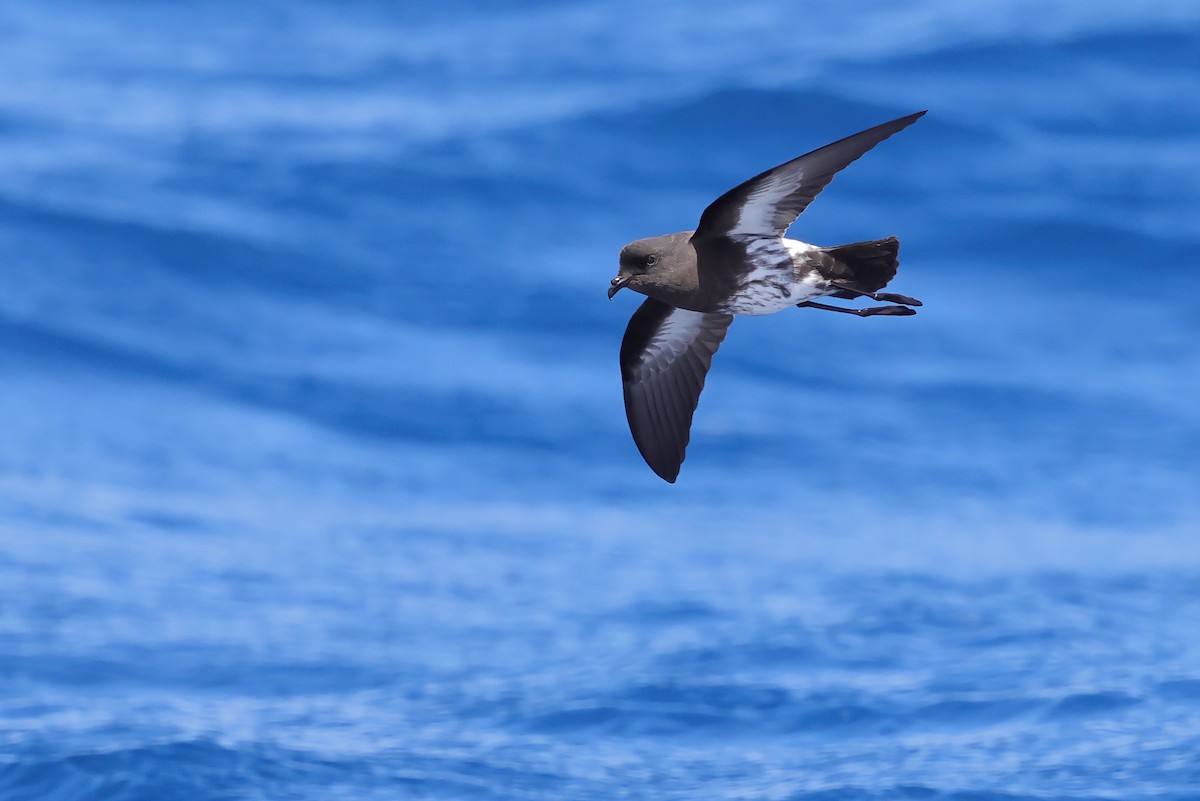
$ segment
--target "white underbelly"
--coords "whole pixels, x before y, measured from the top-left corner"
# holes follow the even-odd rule
[[[804,268],[805,258],[810,252],[819,250],[814,246],[795,240],[781,238],[756,240],[747,246],[747,257],[760,265],[744,277],[736,294],[729,300],[728,311],[736,314],[757,315],[770,314],[794,306],[798,303],[828,294],[830,287],[827,281],[815,271]]]

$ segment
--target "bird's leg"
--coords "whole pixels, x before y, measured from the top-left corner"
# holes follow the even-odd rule
[[[844,282],[837,280],[831,280],[830,283],[838,289],[855,295],[861,297],[868,297],[875,301],[905,304],[912,306],[922,306],[921,301],[907,296],[891,293],[869,292],[862,291],[855,288]]]
[[[915,310],[902,305],[871,307],[860,309],[844,308],[811,301],[805,301],[795,305],[801,308],[805,307],[850,314],[863,317],[882,315],[891,316],[908,316],[916,314]]]

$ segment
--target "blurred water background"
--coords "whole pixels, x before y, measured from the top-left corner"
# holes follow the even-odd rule
[[[221,799],[1198,799],[1200,783],[1200,6],[1193,2],[867,1],[843,4],[451,0],[435,3],[11,0],[0,9],[0,800]],[[615,357],[635,296],[604,297],[620,245],[637,237],[692,228],[707,202],[753,173],[857,130],[926,107],[930,114],[844,172],[791,231],[820,245],[899,235],[903,268],[893,288],[926,301],[918,317],[864,319],[806,311],[737,321],[715,362],[679,485],[664,485],[641,462],[626,430]]]

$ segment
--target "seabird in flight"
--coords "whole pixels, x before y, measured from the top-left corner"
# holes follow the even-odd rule
[[[668,483],[676,481],[689,440],[691,422],[710,364],[736,314],[763,315],[794,306],[868,316],[913,314],[920,301],[903,295],[880,292],[897,272],[899,242],[895,237],[832,247],[820,247],[784,237],[788,228],[834,175],[880,142],[921,118],[923,111],[873,127],[763,172],[726,192],[704,210],[696,230],[640,239],[621,249],[619,271],[607,292],[610,299],[624,287],[648,296],[630,320],[621,345],[620,361],[627,418],[637,447],[651,469]],[[821,296],[847,299],[866,297],[890,305],[850,308],[816,302]]]

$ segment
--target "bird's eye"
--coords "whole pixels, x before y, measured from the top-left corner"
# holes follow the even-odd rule
[[[656,265],[659,261],[659,257],[656,255],[648,256],[646,263],[647,267],[652,267]]]

